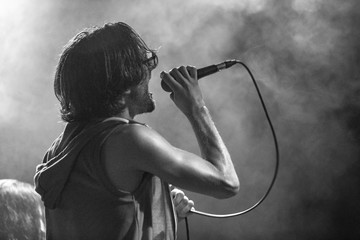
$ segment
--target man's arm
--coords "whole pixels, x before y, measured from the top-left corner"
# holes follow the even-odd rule
[[[210,116],[209,112],[205,106],[197,80],[196,73],[196,69],[191,67],[181,67],[178,69],[174,69],[168,73],[162,73],[162,77],[173,91],[170,97],[189,120],[194,130],[203,157],[201,157],[189,152],[174,147],[158,133],[150,128],[141,125],[131,124],[125,127],[121,131],[113,133],[105,144],[107,155],[108,168],[114,171],[120,171],[124,169],[124,161],[126,161],[126,169],[129,171],[149,172],[161,178],[165,181],[181,188],[219,198],[226,198],[232,196],[238,192],[239,186],[239,182],[229,154]]]
[[[172,69],[169,73],[162,72],[161,77],[165,82],[173,91],[170,96],[176,105],[184,114],[187,117],[191,124],[197,139],[202,155],[202,157],[208,161],[216,167],[216,169],[223,173],[228,183],[238,191],[239,183],[230,155],[220,135],[217,130],[203,99],[201,91],[198,84],[197,75],[197,69],[189,66],[188,67],[181,66],[181,67]]]

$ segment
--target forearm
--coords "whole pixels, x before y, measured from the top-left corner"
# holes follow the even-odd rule
[[[206,106],[201,107],[193,110],[192,113],[187,116],[191,124],[197,139],[201,152],[203,158],[211,163],[219,172],[223,174],[226,179],[238,185],[238,179],[229,153],[216,127]]]
[[[222,197],[230,196],[237,192],[239,188],[239,183],[236,172],[233,166],[230,155],[212,120],[208,110],[205,105],[200,88],[198,84],[196,68],[188,66],[187,67],[181,66],[182,67],[172,69],[169,73],[162,72],[161,77],[170,87],[173,92],[170,97],[176,105],[185,115],[189,120],[195,133],[202,155],[202,159],[198,157],[194,158],[199,162],[187,163],[189,169],[187,173],[196,172],[200,174],[204,184],[200,187],[206,186],[206,189],[197,189],[197,191],[207,192],[211,195]],[[188,154],[184,154],[188,159],[182,162],[190,161]],[[202,166],[202,169],[196,169],[196,167]],[[209,162],[204,164],[203,159]]]

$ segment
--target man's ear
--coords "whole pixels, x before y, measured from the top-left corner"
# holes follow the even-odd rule
[[[123,92],[124,96],[130,95],[131,91],[131,88],[127,89],[124,93]]]
[[[127,100],[129,97],[131,93],[131,89],[129,89],[124,92],[123,93],[120,99],[118,100],[121,104],[126,105]]]

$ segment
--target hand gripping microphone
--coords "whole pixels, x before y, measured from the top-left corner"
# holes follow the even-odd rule
[[[217,64],[206,66],[208,67],[201,68],[197,70],[197,75],[198,79],[202,78],[217,72],[228,68],[232,66],[238,62],[237,60],[227,60],[227,61]],[[164,91],[168,92],[172,92],[171,88],[162,80],[161,82],[161,86]]]

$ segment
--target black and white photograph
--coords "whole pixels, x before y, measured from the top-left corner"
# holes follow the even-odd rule
[[[360,240],[360,2],[355,0],[152,0],[13,0],[0,3],[0,240],[239,240]]]

